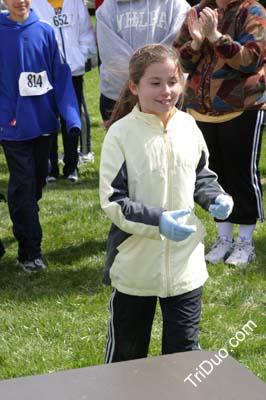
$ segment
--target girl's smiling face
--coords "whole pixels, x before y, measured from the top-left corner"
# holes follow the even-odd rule
[[[177,68],[175,63],[172,59],[168,58],[163,62],[155,62],[149,65],[146,69],[138,84],[136,84],[131,80],[129,80],[129,87],[132,93],[137,96],[139,105],[142,112],[157,115],[161,120],[165,127],[172,112],[181,92],[181,87],[179,81]]]

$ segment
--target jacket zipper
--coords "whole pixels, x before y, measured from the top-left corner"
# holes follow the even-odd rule
[[[64,62],[67,63],[66,57],[66,53],[64,39],[63,33],[61,28],[59,28],[59,29],[61,40],[62,45],[63,53]]]
[[[166,242],[165,256],[165,260],[166,266],[165,264],[166,282],[166,293],[167,297],[170,296],[170,242],[168,239]],[[171,183],[172,179],[170,171],[171,153],[171,151],[169,141],[169,137],[167,133],[167,129],[165,127],[163,131],[164,135],[164,139],[166,144],[167,154],[167,165],[168,181],[167,185],[168,193],[171,193]],[[171,199],[169,194],[168,207],[169,212],[172,208]]]

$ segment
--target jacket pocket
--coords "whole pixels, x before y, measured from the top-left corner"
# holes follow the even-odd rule
[[[57,107],[53,97],[53,91],[51,91],[46,94],[41,96],[32,96],[19,97],[18,99],[16,111],[16,127],[22,135],[31,136],[36,136],[47,133],[55,132],[58,128],[59,125],[58,120],[58,116]]]
[[[132,293],[144,292],[142,293],[152,292],[157,293],[158,289],[162,286],[163,282],[162,278],[161,263],[158,258],[161,257],[161,241],[144,238],[142,236],[132,235],[120,245],[117,247],[118,253],[110,271],[110,275],[113,286],[127,293]]]

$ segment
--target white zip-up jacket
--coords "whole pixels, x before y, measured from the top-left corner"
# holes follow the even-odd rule
[[[167,44],[171,46],[179,31],[190,7],[188,3],[184,0],[105,0],[101,6],[96,10],[96,17],[97,41],[101,60],[100,73],[100,89],[102,94],[113,100],[117,100],[122,89],[128,77],[128,67],[129,61],[134,51],[138,48],[148,44],[157,43]]]
[[[70,67],[72,76],[79,76],[84,74],[85,70],[85,64],[88,58],[95,57],[97,50],[94,30],[92,26],[88,12],[82,0],[64,0],[62,10],[60,15],[56,15],[54,9],[47,0],[32,0],[32,7],[38,16],[42,19],[50,23],[54,27],[57,41],[62,56]]]
[[[112,224],[108,239],[107,260],[103,281],[124,293],[132,295],[168,297],[188,292],[202,286],[208,276],[205,264],[203,238],[206,231],[194,213],[194,200],[206,210],[219,194],[225,193],[218,183],[216,174],[208,169],[208,155],[207,148],[200,130],[191,116],[179,110],[171,117],[165,130],[158,116],[140,112],[137,105],[132,112],[112,125],[108,131],[103,143],[100,166],[100,202],[102,208],[111,220]],[[181,242],[170,241],[162,236],[159,231],[159,217],[164,210],[174,210],[191,208],[192,212],[189,216],[183,217],[181,222],[197,226],[197,231]]]

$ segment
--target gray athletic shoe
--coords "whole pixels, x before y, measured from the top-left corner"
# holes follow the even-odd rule
[[[216,242],[212,247],[210,251],[205,255],[205,260],[210,263],[215,264],[222,262],[227,259],[231,252],[233,243],[232,242],[227,240],[227,237],[223,236],[218,238]]]
[[[235,266],[242,265],[246,265],[253,261],[255,258],[255,253],[253,244],[250,241],[237,238],[233,245],[231,254],[230,255],[225,261],[226,264],[234,265]]]
[[[28,273],[35,272],[43,271],[47,269],[47,265],[46,265],[41,257],[32,260],[21,261],[17,259],[16,264],[16,265],[21,268],[26,272]]]

